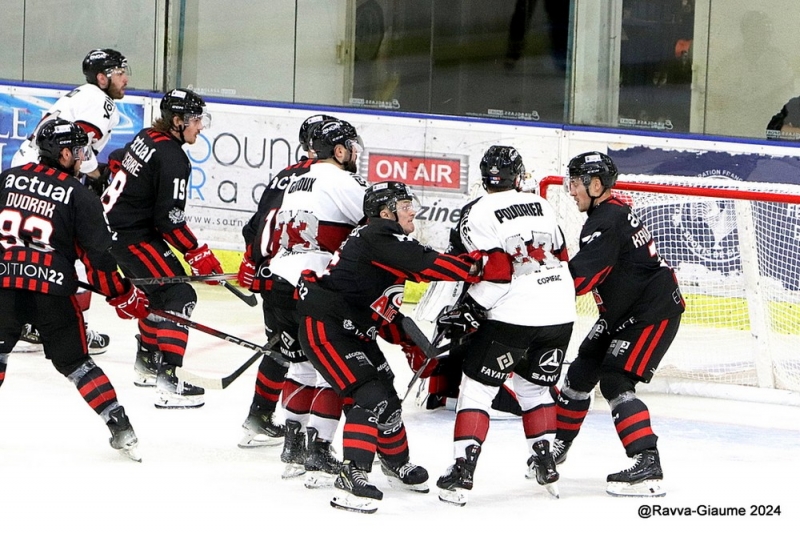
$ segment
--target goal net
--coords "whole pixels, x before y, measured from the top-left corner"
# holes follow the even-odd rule
[[[616,194],[627,201],[651,232],[661,255],[675,270],[687,306],[678,335],[661,364],[653,382],[659,389],[672,392],[791,404],[800,404],[800,233],[800,185],[744,182],[727,178],[622,175],[615,186]],[[563,183],[563,177],[548,177],[540,182],[540,192],[556,209],[572,255],[578,251],[578,238],[586,215],[579,212]],[[580,343],[598,316],[594,301],[590,293],[578,298],[579,315],[567,360],[573,360]]]

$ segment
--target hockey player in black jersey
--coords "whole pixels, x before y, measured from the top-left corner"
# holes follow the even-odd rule
[[[81,163],[88,158],[89,138],[78,126],[63,119],[53,119],[38,130],[36,140],[40,163],[29,163],[9,169],[0,175],[0,341],[0,385],[4,382],[9,354],[19,340],[22,323],[30,322],[39,329],[46,357],[58,371],[70,380],[93,410],[103,418],[111,432],[111,446],[134,460],[140,460],[136,450],[137,438],[107,376],[89,355],[83,315],[75,295],[78,286],[75,263],[78,259],[85,265],[89,282],[115,306],[120,317],[128,319],[147,316],[147,296],[117,273],[117,265],[110,253],[111,239],[99,199],[76,179]]]
[[[189,90],[176,89],[167,93],[160,102],[161,117],[154,122],[152,127],[141,130],[126,148],[118,170],[103,195],[102,200],[114,237],[112,251],[124,273],[131,277],[169,277],[187,274],[170,247],[183,254],[193,273],[204,275],[223,272],[219,262],[206,244],[201,245],[187,224],[184,212],[191,173],[191,163],[182,146],[195,143],[202,129],[210,125],[210,116],[201,97]],[[135,364],[136,386],[157,386],[155,406],[159,408],[196,408],[203,405],[204,389],[179,380],[174,369],[182,364],[188,338],[187,328],[170,321],[146,318],[139,321],[138,349]],[[146,286],[146,291],[153,307],[189,318],[197,301],[196,292],[188,283]]]
[[[384,182],[369,186],[364,197],[363,209],[369,224],[355,228],[321,275],[306,270],[298,288],[300,321],[299,339],[304,352],[317,370],[340,395],[352,397],[353,405],[347,412],[343,433],[343,466],[334,484],[338,491],[330,503],[335,507],[366,513],[374,512],[383,493],[368,481],[368,477],[377,450],[383,471],[391,484],[418,492],[427,492],[428,471],[409,462],[408,442],[401,414],[401,404],[393,384],[394,375],[376,340],[379,336],[391,343],[411,346],[411,340],[399,327],[402,317],[400,311],[405,281],[460,280],[476,281],[479,268],[475,259],[482,254],[455,256],[441,254],[421,244],[408,235],[414,230],[414,208],[411,191],[401,182]]]
[[[618,173],[615,163],[605,153],[589,152],[574,157],[569,164],[569,190],[580,211],[589,214],[580,234],[580,250],[569,263],[577,294],[593,293],[601,315],[579,348],[578,356],[570,366],[558,399],[557,433],[553,448],[557,463],[562,463],[587,414],[593,389],[599,383],[601,393],[609,403],[616,430],[628,456],[634,460],[633,467],[608,476],[608,493],[614,495],[659,496],[665,494],[660,484],[663,478],[656,437],[651,427],[649,412],[645,404],[636,396],[635,387],[638,382],[649,382],[677,333],[685,306],[673,271],[659,255],[650,233],[630,207],[613,193]]]
[[[556,430],[556,406],[550,390],[557,382],[576,316],[574,287],[568,270],[566,244],[554,210],[546,200],[538,195],[519,191],[521,181],[526,173],[521,155],[512,147],[494,145],[487,150],[479,164],[486,194],[463,207],[456,231],[454,246],[468,251],[485,250],[501,265],[506,261],[506,271],[485,269],[483,280],[469,288],[456,307],[445,311],[437,320],[440,330],[452,338],[461,338],[467,330],[476,330],[467,337],[454,429],[454,463],[437,482],[441,501],[463,506],[471,489],[479,455],[490,429],[489,409],[500,389],[509,379],[521,408],[522,426],[529,453],[527,477],[535,480],[558,498],[556,483],[559,477],[551,453],[551,446]]]

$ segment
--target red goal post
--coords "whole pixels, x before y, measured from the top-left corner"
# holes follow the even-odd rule
[[[674,268],[687,304],[680,331],[648,389],[669,392],[800,405],[800,287],[800,185],[751,182],[711,177],[621,175],[614,190],[629,203],[651,232],[661,255]],[[586,215],[579,212],[560,176],[549,176],[539,181],[539,191],[556,209],[572,256],[578,249],[578,237]],[[573,335],[567,360],[574,358],[581,341],[597,318],[597,311],[590,294],[578,298],[579,318]]]

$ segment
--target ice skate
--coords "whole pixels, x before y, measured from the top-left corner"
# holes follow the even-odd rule
[[[367,471],[356,466],[349,461],[345,461],[333,485],[337,490],[330,502],[332,507],[354,512],[371,514],[377,511],[378,501],[382,500],[383,494],[379,489],[369,483]]]
[[[150,351],[142,346],[140,335],[136,335],[137,347],[137,352],[134,367],[135,374],[134,381],[134,385],[142,387],[156,387],[158,366],[161,358],[161,353],[158,351]]]
[[[607,493],[614,496],[659,497],[666,494],[661,485],[663,477],[658,451],[654,448],[643,451],[634,456],[634,465],[627,469],[607,476]]]
[[[43,345],[38,330],[30,324],[23,325],[19,341],[25,342],[16,344],[13,352],[18,353],[28,353],[43,352]]]
[[[330,442],[322,441],[317,441],[318,431],[313,428],[307,428],[308,445],[307,446],[307,456],[304,464],[305,470],[305,479],[304,484],[307,488],[312,489],[332,486],[336,477],[340,471],[343,463],[335,457],[334,452]]]
[[[386,476],[390,486],[396,489],[402,489],[415,492],[424,493],[429,493],[429,488],[427,483],[429,476],[427,470],[408,461],[400,465],[393,465],[380,456],[381,469]]]
[[[111,447],[118,451],[125,457],[140,463],[142,459],[137,450],[138,439],[122,406],[118,406],[109,412],[109,420],[107,424],[112,436],[109,440]]]
[[[193,385],[178,378],[175,373],[176,366],[171,364],[160,364],[156,382],[157,396],[155,403],[155,408],[169,409],[198,408],[204,406],[204,389]]]
[[[244,448],[252,448],[274,446],[280,445],[283,441],[285,433],[285,427],[280,424],[276,424],[273,420],[274,412],[260,410],[251,406],[249,414],[242,426],[246,434],[239,443],[237,447]]]
[[[102,354],[106,352],[110,343],[110,338],[108,335],[100,333],[87,327],[86,332],[88,351],[91,356]]]
[[[566,459],[567,453],[572,445],[572,441],[565,441],[558,438],[555,438],[552,444],[552,455],[556,465],[562,464]]]
[[[474,472],[477,464],[477,460],[481,450],[480,446],[476,445],[472,445],[466,448],[466,458],[457,458],[455,464],[449,467],[447,472],[437,480],[437,487],[440,489],[439,494],[439,500],[451,504],[459,506],[464,506],[468,500],[467,494],[473,487]]]
[[[525,478],[534,479],[547,490],[549,494],[556,498],[560,498],[557,483],[559,479],[559,475],[556,469],[556,464],[550,450],[549,443],[545,440],[541,440],[534,443],[532,446],[533,455],[527,460],[528,470]]]
[[[306,437],[300,422],[287,419],[285,429],[284,446],[281,455],[281,461],[286,464],[281,478],[286,479],[293,478],[305,474],[305,462],[307,453],[306,446]]]

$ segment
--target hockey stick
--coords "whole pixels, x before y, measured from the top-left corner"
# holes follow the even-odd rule
[[[288,361],[284,359],[282,355],[270,349],[245,340],[190,320],[178,315],[167,311],[157,310],[150,308],[148,311],[153,315],[164,318],[181,325],[198,330],[213,336],[249,349],[259,351],[272,359],[277,363],[284,367],[288,367]]]
[[[227,388],[230,384],[240,376],[254,363],[263,357],[265,353],[274,351],[269,350],[280,340],[277,335],[268,341],[266,345],[255,353],[229,375],[223,377],[217,378],[206,377],[194,374],[182,367],[176,368],[176,373],[179,378],[194,385],[203,387],[207,389],[220,390]]]
[[[416,372],[409,383],[406,391],[401,400],[401,404],[407,398],[413,387],[430,363],[432,361],[444,357],[449,349],[449,345],[439,348],[432,345],[425,334],[421,331],[416,323],[409,316],[404,316],[401,321],[401,325],[403,329],[417,347],[421,349],[427,360]]]
[[[139,285],[154,285],[170,283],[187,283],[199,281],[223,281],[237,278],[237,273],[226,273],[222,274],[200,275],[163,277],[145,278],[127,278],[133,283]]]
[[[221,281],[220,284],[222,285],[232,293],[244,302],[250,306],[254,307],[258,305],[258,301],[256,295],[251,293],[247,295],[242,292],[232,284],[226,281]]]

